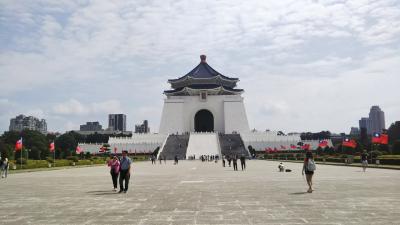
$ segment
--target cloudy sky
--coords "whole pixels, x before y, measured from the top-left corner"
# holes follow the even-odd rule
[[[387,126],[400,118],[400,0],[378,0],[300,0],[218,0],[180,0],[91,1],[85,0],[34,0],[30,1],[0,0],[0,133],[8,129],[10,118],[22,113],[47,119],[49,131],[62,131],[76,129],[87,121],[100,121],[103,127],[107,127],[107,113],[127,113],[129,131],[145,118],[149,120],[153,132],[158,130],[163,102],[163,90],[168,89],[167,79],[180,77],[199,64],[199,54],[206,54],[208,63],[219,72],[227,76],[241,78],[238,87],[243,89],[250,128],[290,131],[312,131],[329,130],[333,132],[348,132],[351,126],[358,126],[359,117],[367,116],[371,105],[379,105],[385,112]]]

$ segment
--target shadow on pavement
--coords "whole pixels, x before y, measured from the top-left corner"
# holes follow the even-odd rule
[[[118,194],[118,192],[111,191],[107,191],[101,190],[103,191],[90,191],[86,192],[86,193],[94,195],[109,195]]]
[[[309,192],[297,192],[293,193],[288,193],[291,195],[299,195],[306,194]]]

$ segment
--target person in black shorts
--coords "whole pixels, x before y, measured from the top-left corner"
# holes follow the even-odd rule
[[[305,172],[306,178],[307,183],[309,187],[309,188],[307,192],[310,193],[312,193],[313,189],[312,190],[313,181],[312,183],[312,178],[314,174],[314,171],[310,171],[308,167],[309,167],[309,161],[314,159],[311,151],[309,149],[306,153],[306,158],[305,156],[303,167],[302,174],[303,176]]]

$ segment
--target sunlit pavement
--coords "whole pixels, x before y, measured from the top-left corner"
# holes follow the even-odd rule
[[[361,168],[318,165],[314,178],[315,190],[312,194],[306,193],[307,187],[304,179],[301,174],[301,163],[284,163],[292,172],[278,173],[277,162],[247,160],[247,171],[233,171],[232,167],[222,167],[221,160],[217,163],[193,161],[181,161],[176,166],[170,161],[161,165],[153,165],[149,162],[135,163],[128,194],[118,194],[112,191],[111,177],[107,167],[92,167],[16,174],[12,174],[6,179],[0,179],[0,224],[7,224],[219,224],[386,224],[400,224],[400,170],[369,169],[364,174]]]

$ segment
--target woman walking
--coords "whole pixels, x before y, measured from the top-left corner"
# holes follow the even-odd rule
[[[312,193],[313,189],[312,188],[313,183],[312,180],[315,169],[316,169],[315,164],[312,153],[309,149],[306,153],[306,155],[303,166],[302,175],[306,174],[306,180],[309,187],[308,191],[306,192],[311,193]]]
[[[110,167],[110,172],[112,179],[113,183],[114,191],[117,191],[118,176],[120,171],[120,162],[117,156],[114,156],[113,159],[108,162],[108,166]]]

